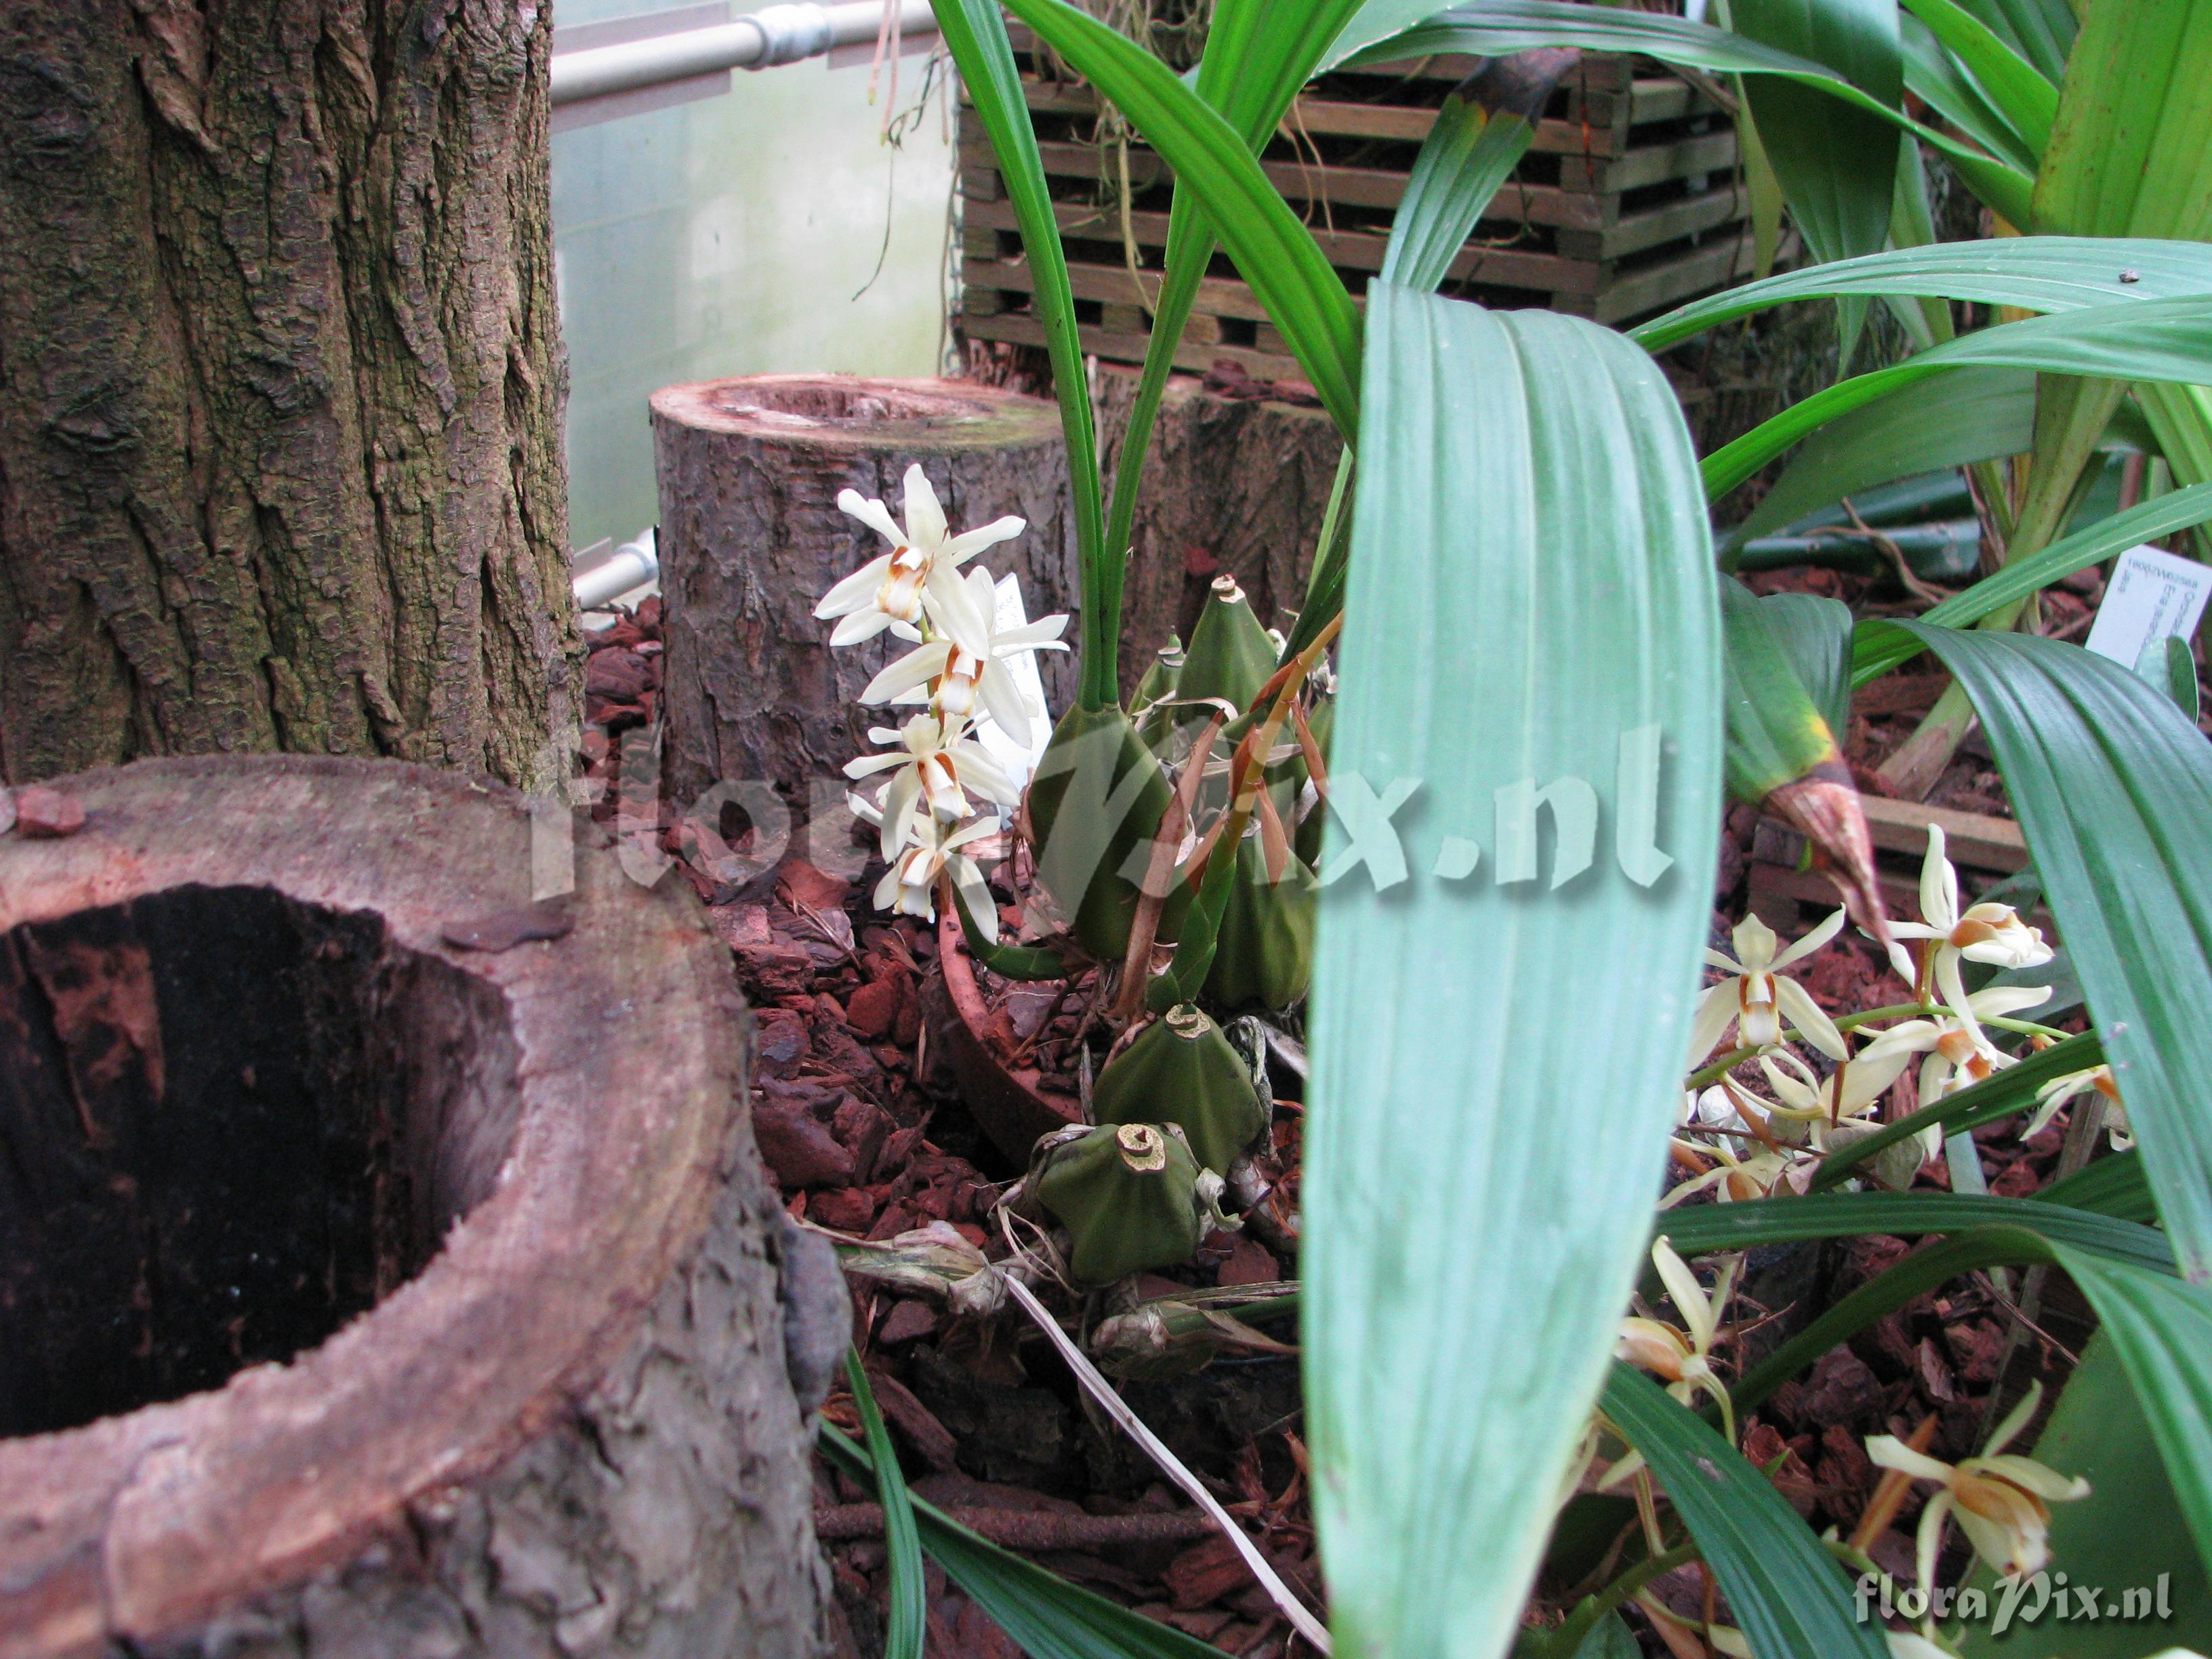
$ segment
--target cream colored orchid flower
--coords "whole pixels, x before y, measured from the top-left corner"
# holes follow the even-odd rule
[[[1712,1292],[1709,1296],[1687,1265],[1663,1236],[1655,1241],[1650,1253],[1653,1262],[1688,1332],[1655,1319],[1631,1316],[1622,1320],[1614,1354],[1664,1380],[1669,1394],[1686,1406],[1702,1391],[1719,1405],[1730,1443],[1735,1439],[1733,1413],[1728,1392],[1711,1367],[1710,1357],[1741,1260],[1739,1255],[1723,1258]]]
[[[921,713],[897,729],[873,727],[868,735],[873,743],[900,745],[889,752],[860,757],[846,764],[846,775],[856,779],[896,769],[879,797],[881,854],[889,860],[916,835],[917,823],[928,817],[964,821],[976,811],[965,792],[970,789],[989,800],[1011,807],[1019,804],[1020,788],[980,743],[961,735],[960,722],[943,723],[935,715]]]
[[[1658,1207],[1669,1209],[1703,1192],[1711,1189],[1720,1202],[1747,1201],[1774,1194],[1788,1177],[1813,1161],[1776,1143],[1768,1131],[1772,1121],[1771,1103],[1757,1101],[1725,1078],[1721,1084],[1698,1094],[1686,1093],[1678,1119],[1678,1127],[1748,1132],[1756,1139],[1747,1144],[1741,1155],[1724,1138],[1706,1145],[1676,1137],[1672,1144],[1696,1158],[1714,1159],[1714,1168],[1680,1182],[1665,1194]]]
[[[942,881],[949,879],[964,900],[977,933],[995,945],[999,935],[999,910],[979,866],[960,849],[995,831],[995,825],[987,818],[957,828],[933,815],[925,814],[911,843],[896,856],[872,896],[875,908],[934,921],[936,893]]]
[[[905,526],[893,519],[884,503],[847,488],[836,499],[840,510],[872,528],[891,543],[893,548],[836,583],[815,608],[815,617],[841,618],[830,638],[833,647],[857,643],[891,628],[908,638],[919,639],[925,594],[955,584],[955,568],[986,549],[1023,533],[1027,521],[1011,515],[957,537],[951,535],[940,502],[919,464],[904,474]]]
[[[2022,1140],[2031,1138],[2048,1124],[2061,1109],[2079,1095],[2092,1091],[2104,1097],[2106,1126],[2113,1150],[2124,1151],[2134,1144],[2130,1126],[2116,1081],[2108,1064],[2060,1076],[2038,1090],[2039,1109],[2021,1133]]]
[[[1984,902],[1960,911],[1958,877],[1946,855],[1946,838],[1942,826],[1931,824],[1920,883],[1921,923],[1892,923],[1893,939],[1934,940],[1933,988],[1945,1000],[1958,1006],[1966,1000],[1959,963],[1966,959],[2002,969],[2032,968],[2051,961],[2055,953],[2038,930],[2027,925],[2010,905]],[[1906,981],[1918,983],[1915,966],[1902,944],[1893,944],[1892,965]]]
[[[2004,1018],[2049,1000],[2050,987],[1991,987],[1958,1001],[1950,1001],[1936,1018],[1910,1020],[1881,1032],[1857,1059],[1860,1065],[1898,1056],[1926,1055],[1918,1078],[1920,1103],[1923,1107],[2015,1063],[2014,1058],[1995,1048],[1979,1024],[1982,1019]]]
[[[1890,1435],[1870,1437],[1865,1443],[1869,1459],[1879,1467],[1942,1485],[1923,1511],[1917,1534],[1917,1570],[1922,1587],[1932,1594],[1943,1521],[1954,1512],[1974,1549],[1995,1570],[2004,1574],[2031,1575],[2048,1564],[2049,1503],[2081,1499],[2091,1491],[2086,1480],[2066,1477],[2025,1455],[2005,1453],[2004,1448],[2022,1432],[2034,1416],[2042,1395],[2038,1382],[1998,1426],[1984,1452],[1953,1466],[1916,1450]]]
[[[1910,1064],[1911,1054],[1896,1049],[1879,1054],[1871,1048],[1840,1064],[1826,1079],[1819,1079],[1802,1058],[1785,1049],[1772,1056],[1761,1056],[1760,1064],[1778,1101],[1769,1116],[1793,1125],[1827,1126],[1859,1117],[1878,1103]]]
[[[1018,744],[1030,742],[1030,713],[1006,662],[1038,649],[1067,650],[1060,637],[1070,620],[1064,612],[1001,631],[995,625],[995,587],[989,572],[979,568],[961,578],[932,586],[922,597],[926,612],[942,637],[933,638],[887,665],[861,692],[863,703],[932,702],[942,717],[973,720],[981,708]]]
[[[1693,1021],[1690,1066],[1695,1068],[1711,1054],[1732,1021],[1738,1026],[1741,1046],[1762,1049],[1779,1042],[1784,1017],[1814,1046],[1838,1060],[1848,1058],[1849,1047],[1832,1021],[1799,983],[1778,973],[1817,951],[1836,936],[1845,919],[1840,909],[1796,943],[1777,953],[1778,937],[1757,915],[1747,915],[1731,933],[1735,957],[1710,948],[1705,952],[1707,963],[1733,975],[1707,988],[1699,998]]]

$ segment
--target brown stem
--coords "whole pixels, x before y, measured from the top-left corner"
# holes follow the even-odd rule
[[[1125,1022],[1134,1018],[1141,1009],[1149,974],[1151,955],[1166,897],[1172,890],[1173,863],[1224,717],[1218,711],[1211,718],[1193,748],[1168,809],[1152,844],[1149,862],[1138,901],[1113,1010],[1114,1017]]]

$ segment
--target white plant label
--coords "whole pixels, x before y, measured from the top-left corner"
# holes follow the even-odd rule
[[[2136,546],[2120,555],[2086,642],[2087,648],[2133,669],[2151,644],[2169,636],[2193,637],[2212,590],[2212,567],[2148,546]]]

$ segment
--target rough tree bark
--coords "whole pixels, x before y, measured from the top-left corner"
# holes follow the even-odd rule
[[[447,772],[350,760],[271,757],[167,759],[63,781],[89,817],[67,840],[0,834],[0,1659],[811,1659],[823,1642],[828,1571],[813,1536],[805,1425],[848,1338],[850,1306],[827,1244],[787,1224],[757,1161],[744,1109],[750,1033],[727,958],[682,883],[632,884],[585,822],[573,893],[556,907],[530,902],[567,860],[568,821]]]
[[[267,750],[401,756],[537,783],[576,721],[560,422],[564,374],[555,319],[547,178],[550,8],[523,0],[10,0],[0,8],[0,775],[21,780],[156,753]]]
[[[904,711],[859,705],[858,694],[888,660],[912,647],[887,633],[862,646],[830,649],[831,623],[813,617],[814,605],[835,580],[889,550],[880,536],[836,508],[838,493],[848,486],[902,514],[902,476],[911,464],[924,466],[955,530],[973,529],[1010,513],[1030,521],[1025,534],[981,556],[997,576],[1018,573],[1030,617],[1079,608],[1073,525],[1059,414],[1050,402],[974,383],[822,376],[759,376],[665,388],[651,400],[657,453],[666,651],[667,787],[672,799],[688,803],[716,781],[770,780],[803,815],[817,787],[839,780],[843,763],[869,749],[868,727],[897,724]],[[1037,655],[1048,702],[1057,713],[1073,690],[1073,651]]]
[[[1264,624],[1283,629],[1301,604],[1342,446],[1330,421],[1320,410],[1262,399],[1230,398],[1209,391],[1197,380],[1178,377],[1167,388],[1147,454],[1124,594],[1121,664],[1123,692],[1127,694],[1171,632],[1187,640],[1215,575],[1236,576]],[[1101,368],[1097,400],[1108,477],[1113,476],[1139,377],[1134,373]]]

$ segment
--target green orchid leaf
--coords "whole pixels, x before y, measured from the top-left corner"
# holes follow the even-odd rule
[[[1814,1193],[1808,1195],[1689,1206],[1663,1212],[1654,1229],[1686,1256],[1795,1241],[1879,1233],[1904,1237],[2008,1229],[2050,1243],[2065,1243],[2087,1253],[2168,1274],[2175,1272],[2172,1252],[2161,1233],[2148,1227],[2069,1206],[2032,1200],[1928,1192],[1885,1193]]]
[[[1946,243],[1899,249],[1785,273],[1695,301],[1630,331],[1632,338],[1655,352],[1725,322],[1786,302],[1843,295],[1932,295],[2047,313],[2212,294],[2212,247],[2201,243],[2146,238],[2041,235]]]
[[[1154,57],[1102,23],[1059,0],[1009,0],[1008,9],[1112,101],[1193,194],[1211,227],[1312,380],[1316,393],[1349,441],[1357,435],[1360,326],[1350,295],[1316,242],[1261,170],[1245,138]]]
[[[1993,106],[2032,157],[2039,158],[2048,143],[2058,103],[2057,86],[2030,64],[1986,24],[1952,0],[1903,0],[1903,3],[1929,29],[1972,78],[1976,88]]]
[[[2104,1615],[2097,1620],[2014,1618],[2000,1632],[1993,1617],[1973,1620],[1952,1632],[1965,1659],[2140,1659],[2148,1650],[2212,1650],[2212,1595],[2145,1416],[2111,1340],[2093,1334],[2032,1450],[2034,1459],[2065,1476],[2086,1479],[2091,1486],[2087,1498],[2051,1505],[2049,1548],[2074,1583],[2100,1588]],[[1978,1560],[1961,1588],[1979,1590],[1992,1611],[2003,1607],[2006,1591],[1990,1565]],[[2158,1620],[2154,1636],[2124,1599],[2132,1591],[2155,1617],[2162,1607],[2173,1617]]]
[[[2095,1160],[2072,1174],[2051,1183],[2036,1194],[2038,1200],[2149,1224],[2157,1222],[2156,1206],[2142,1170],[2140,1152],[2131,1149]]]
[[[1822,90],[1785,77],[1753,76],[1742,82],[1769,162],[1782,185],[1794,220],[1815,259],[1824,263],[1880,252],[1889,237],[1899,138],[1894,118],[1838,105]],[[1730,0],[1730,23],[1738,35],[1827,66],[1889,110],[1901,110],[1904,82],[1897,0]],[[1847,297],[1840,305],[1840,362],[1847,365],[1854,354],[1864,304]]]
[[[1382,279],[1427,292],[1438,289],[1495,194],[1510,177],[1534,140],[1544,106],[1558,81],[1577,61],[1571,53],[1553,52],[1495,60],[1476,80],[1478,100],[1449,94],[1423,145],[1395,216],[1382,273]]]
[[[2212,1273],[2212,1119],[2200,1109],[2201,1080],[2212,1070],[2212,903],[2200,872],[2212,868],[2212,748],[2165,696],[2128,670],[2076,647],[2035,637],[1910,623],[1884,623],[1907,631],[1933,651],[1964,688],[1984,727],[2115,1077],[2176,1255],[2193,1279]]]
[[[1284,27],[1285,14],[1259,0],[1217,0],[1194,88],[1199,98],[1216,108],[1255,155],[1274,131],[1322,55],[1358,8],[1359,0],[1332,0],[1301,8]],[[1216,244],[1194,194],[1177,185],[1172,198],[1162,280],[1152,306],[1152,326],[1115,473],[1106,529],[1112,580],[1105,599],[1109,633],[1118,645],[1121,592],[1145,460],[1158,410],[1180,344]],[[1089,695],[1110,698],[1118,683],[1117,664],[1107,659],[1095,672],[1087,657],[1085,665]]]
[[[1500,1653],[1514,1633],[1551,1522],[1553,1498],[1596,1395],[1644,1244],[1644,1222],[1678,1088],[1707,921],[1721,774],[1719,630],[1709,537],[1680,410],[1654,362],[1611,331],[1542,311],[1498,313],[1379,283],[1369,289],[1363,431],[1310,1028],[1313,1068],[1305,1127],[1304,1330],[1314,1494],[1340,1654]],[[1521,801],[1561,780],[1586,780],[1625,838],[1584,869],[1523,870]],[[1567,782],[1553,797],[1562,822],[1580,823],[1580,790]],[[1646,839],[1655,757],[1663,852]],[[1483,709],[1481,742],[1468,741],[1469,709]],[[1503,790],[1508,835],[1494,833]]]
[[[1321,66],[1361,66],[1446,53],[1493,56],[1550,46],[1571,46],[1590,52],[1642,53],[1666,63],[1723,74],[1776,77],[1814,89],[1856,114],[1869,114],[1916,137],[1945,155],[1977,196],[2013,225],[2027,223],[2033,178],[1969,143],[1911,120],[1888,100],[1856,85],[1823,61],[1776,48],[1724,30],[1656,14],[1569,3],[1569,0],[1476,0],[1437,13],[1431,0],[1370,0]],[[1881,216],[1887,227],[1887,198]]]
[[[2037,72],[2056,86],[2063,79],[2078,26],[2070,0],[1960,0],[1960,3],[2036,69]]]
[[[2138,673],[2168,696],[2186,720],[2194,726],[2198,720],[2200,689],[2191,641],[2179,635],[2169,635],[2148,642],[2136,665]]]
[[[2040,154],[2028,146],[1927,26],[1917,17],[1907,15],[1901,20],[1907,92],[1928,104],[1955,128],[2010,166],[2032,174],[2038,164]]]
[[[1798,592],[1782,592],[1761,597],[1757,603],[1769,633],[1789,659],[1817,710],[1833,732],[1844,729],[1849,714],[1851,623],[1849,608],[1839,601]]]
[[[2149,1427],[2201,1561],[2212,1562],[2212,1289],[2057,1244],[2054,1256],[2098,1315],[2100,1329],[2115,1349]]]
[[[924,1548],[958,1587],[1032,1659],[1224,1659],[1219,1650],[1129,1610],[988,1541],[924,1500],[914,1498],[912,1506]],[[868,1485],[877,1483],[876,1464],[868,1452],[824,1422],[817,1430],[820,1449],[849,1475]]]
[[[2043,315],[1972,331],[1884,369],[1846,380],[1798,403],[1705,459],[1703,468],[1710,495],[1716,501],[1746,481],[1785,450],[1839,415],[1871,404],[1916,382],[1969,363],[2026,368],[2046,374],[2111,380],[2212,381],[2212,299],[2196,295],[2118,308],[2107,307]]]
[[[1104,536],[1103,498],[1094,420],[1066,258],[1018,67],[1000,9],[991,0],[932,0],[939,28],[994,152],[1034,278],[1032,308],[1045,337],[1062,422],[1075,517],[1082,598],[1083,659],[1112,655],[1113,641],[1097,636],[1106,616],[1109,585],[1118,581],[1119,555],[1109,560]]]
[[[884,1516],[884,1540],[890,1578],[884,1659],[922,1659],[927,1616],[927,1596],[920,1539],[913,1503],[860,1355],[848,1350],[845,1360],[845,1375],[860,1420]]]
[[[1617,1363],[1608,1376],[1601,1401],[1607,1416],[1648,1462],[1719,1584],[1755,1659],[1844,1658],[1887,1659],[1889,1651],[1881,1626],[1856,1619],[1850,1582],[1841,1567],[1769,1480],[1698,1415],[1680,1405],[1641,1372]]]
[[[2038,1090],[2053,1080],[2102,1064],[2104,1051],[2094,1034],[2083,1034],[2056,1043],[2050,1048],[1906,1115],[1880,1126],[1875,1133],[1826,1155],[1809,1189],[1820,1192],[1849,1178],[1854,1170],[1887,1146],[1938,1126],[1947,1135],[1966,1133],[1984,1124],[2034,1110]]]
[[[1920,620],[1926,624],[1962,629],[2040,588],[2138,545],[2212,520],[2212,483],[2173,491],[2107,518],[2008,565],[1999,572],[1931,608]],[[1924,646],[1918,636],[1877,623],[1862,627],[1855,638],[1853,684],[1864,684],[1917,656]]]

